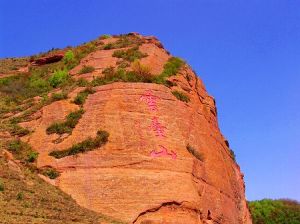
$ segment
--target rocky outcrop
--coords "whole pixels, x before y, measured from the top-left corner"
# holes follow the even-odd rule
[[[20,124],[35,131],[29,136],[22,138],[39,152],[38,167],[55,167],[61,174],[53,183],[74,198],[78,204],[84,207],[129,223],[169,223],[200,224],[209,223],[232,224],[250,224],[251,222],[245,198],[243,176],[238,166],[232,158],[228,144],[218,128],[217,113],[214,98],[208,95],[202,82],[189,66],[185,65],[176,75],[168,78],[174,85],[170,87],[153,83],[131,83],[117,82],[93,88],[96,92],[89,95],[83,106],[85,112],[72,132],[64,137],[62,141],[55,141],[61,137],[56,134],[47,135],[46,128],[54,122],[63,120],[67,114],[80,108],[71,101],[82,88],[75,89],[70,95],[71,99],[57,101],[41,109],[36,120]],[[108,142],[97,150],[59,159],[49,156],[50,151],[65,149],[90,137],[94,137],[100,128],[110,133]],[[159,74],[170,56],[154,38],[146,38],[146,42],[139,47],[140,51],[147,53],[148,57],[141,59],[142,63],[150,67],[153,74]],[[98,50],[83,58],[79,66],[73,69],[74,76],[84,64],[96,66],[94,73],[100,76],[103,68],[116,65],[118,59],[111,57],[113,50]],[[180,101],[171,92],[175,90],[181,91],[190,98],[189,102]],[[87,74],[87,79],[92,78]]]
[[[58,53],[56,54],[55,54],[43,57],[36,59],[35,59],[31,61],[32,65],[43,65],[52,63],[60,61],[64,56],[64,54],[62,53]]]

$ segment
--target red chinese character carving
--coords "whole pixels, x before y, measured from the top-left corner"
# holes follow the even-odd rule
[[[148,106],[151,111],[157,111],[157,107],[156,103],[157,97],[153,95],[152,91],[150,90],[148,91],[143,95],[140,97],[140,100],[142,100],[146,102]]]
[[[167,149],[164,146],[160,145],[160,147],[161,151],[157,152],[154,150],[151,151],[150,156],[155,158],[158,157],[172,157],[170,158],[175,159],[177,158],[177,154],[173,151],[171,150],[170,154]]]
[[[162,124],[158,121],[158,117],[153,117],[152,120],[152,124],[151,122],[150,128],[151,128],[156,132],[156,136],[162,137],[166,137],[165,134],[165,130],[164,132],[165,127],[161,125]]]

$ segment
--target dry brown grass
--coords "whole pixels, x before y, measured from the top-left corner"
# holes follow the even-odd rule
[[[150,67],[149,67],[145,65],[141,64],[139,60],[135,60],[131,65],[132,71],[136,74],[142,77],[143,77],[144,80],[151,80],[153,77],[151,73],[151,71]]]

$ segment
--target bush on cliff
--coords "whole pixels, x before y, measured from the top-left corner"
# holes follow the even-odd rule
[[[50,177],[48,178],[52,179],[57,179],[55,178],[59,177],[60,173],[55,169],[51,167],[48,167],[43,169],[40,171],[44,176]]]
[[[133,73],[141,77],[144,81],[145,82],[152,82],[154,76],[151,74],[151,70],[150,67],[149,67],[145,65],[141,64],[139,60],[136,60],[132,63],[131,68]]]
[[[59,70],[55,71],[53,75],[50,76],[49,81],[50,85],[55,88],[62,84],[66,82],[69,77],[68,72],[65,68],[64,70]]]
[[[264,199],[262,200],[249,202],[249,206],[253,221],[253,224],[299,224],[300,222],[300,205],[298,202],[290,200],[276,200]]]
[[[58,159],[68,156],[75,155],[77,154],[86,152],[91,151],[102,146],[103,145],[108,141],[109,133],[105,131],[100,130],[97,132],[97,136],[94,138],[89,137],[89,138],[77,144],[76,144],[69,148],[65,150],[57,151],[52,151],[49,155],[54,157]]]
[[[63,58],[63,62],[66,64],[72,63],[75,59],[75,58],[74,54],[72,50],[68,50],[65,54]]]
[[[147,56],[147,54],[145,54],[139,51],[138,48],[139,47],[135,47],[125,50],[118,50],[114,51],[112,56],[114,57],[121,58],[124,60],[131,62],[134,62],[132,61],[137,60]]]
[[[184,95],[186,94],[180,91],[174,90],[176,91],[172,91],[172,93],[175,97],[181,101],[188,103],[190,100],[190,98],[186,95]]]
[[[19,125],[15,123],[11,123],[9,130],[10,134],[15,136],[22,137],[29,134],[31,132],[28,129],[24,128]]]
[[[35,162],[38,156],[38,153],[32,150],[32,148],[26,143],[18,139],[16,139],[8,142],[7,147],[8,150],[13,154],[15,158],[24,162],[28,162],[32,163]]]
[[[75,97],[74,102],[75,104],[79,105],[83,105],[85,101],[89,94],[91,94],[95,93],[95,89],[94,91],[93,89],[89,87],[84,90],[78,93],[79,94]]]
[[[33,163],[31,162],[35,162],[37,160],[38,154],[37,152],[31,151],[30,151],[27,156],[27,161]]]
[[[89,73],[94,71],[96,69],[92,66],[85,66],[87,65],[83,66],[81,70],[80,69],[79,74],[84,74]]]
[[[176,75],[180,69],[185,63],[183,60],[177,57],[171,57],[164,66],[162,73],[154,78],[153,82],[160,84],[165,84],[167,78],[171,76]]]
[[[58,134],[71,133],[73,129],[77,124],[85,111],[82,109],[76,111],[70,113],[66,118],[66,121],[64,122],[56,122],[51,125],[46,129],[46,133],[49,134],[57,133]]]
[[[61,100],[66,99],[68,98],[67,93],[63,92],[58,92],[60,93],[53,93],[51,96],[51,100],[53,101],[57,101]]]
[[[189,143],[186,147],[189,153],[193,155],[194,157],[203,162],[204,162],[204,155],[200,152],[199,152],[193,147],[192,147]]]

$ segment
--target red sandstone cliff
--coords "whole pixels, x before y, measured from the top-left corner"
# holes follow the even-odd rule
[[[139,83],[117,82],[93,88],[96,92],[89,95],[83,106],[85,112],[70,135],[66,135],[59,141],[55,141],[60,137],[56,134],[47,135],[46,128],[55,121],[63,121],[67,114],[79,108],[71,101],[83,88],[79,87],[69,94],[69,99],[54,102],[44,107],[34,115],[34,120],[20,124],[34,131],[31,135],[23,137],[39,154],[38,163],[39,168],[52,166],[62,174],[56,179],[49,181],[74,198],[79,205],[129,223],[157,224],[162,223],[202,224],[206,223],[235,224],[252,224],[245,199],[243,175],[231,156],[228,146],[218,127],[216,107],[213,97],[209,96],[202,82],[188,65],[184,65],[176,75],[169,78],[175,85],[171,87],[152,83]],[[83,58],[78,66],[70,71],[74,77],[90,80],[94,77],[101,77],[103,69],[112,66],[117,66],[119,58],[111,57],[115,49],[109,50],[99,49]],[[140,37],[145,41],[138,48],[148,56],[141,59],[141,64],[148,66],[153,74],[158,74],[163,70],[163,66],[171,56],[154,37]],[[105,130],[110,134],[108,143],[97,150],[59,159],[49,156],[50,151],[65,149],[90,137],[94,137],[99,129]],[[175,90],[183,91],[190,99],[189,103],[180,101],[171,92]],[[94,66],[95,70],[87,74],[77,74],[84,65]],[[113,42],[117,39],[112,37],[104,40],[105,44]],[[192,147],[194,154],[188,151],[187,146]],[[197,152],[203,158],[196,158]]]

